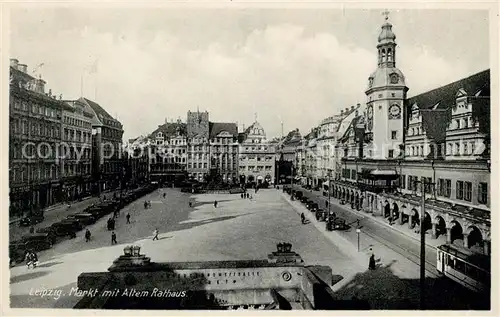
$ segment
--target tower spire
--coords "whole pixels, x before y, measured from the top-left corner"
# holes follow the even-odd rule
[[[255,112],[254,115],[254,122],[257,122],[257,112]]]
[[[382,12],[382,15],[386,16],[385,17],[386,22],[389,18],[389,15],[390,13],[386,8],[385,11]]]

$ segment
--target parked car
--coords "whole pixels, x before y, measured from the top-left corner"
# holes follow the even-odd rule
[[[311,212],[316,212],[318,210],[319,206],[317,203],[312,203],[309,209]]]
[[[312,210],[311,209],[314,203],[312,200],[308,200],[305,204],[305,205],[308,210]]]
[[[304,204],[306,204],[309,200],[307,197],[303,196],[300,198],[300,201]]]
[[[51,248],[55,242],[54,237],[47,233],[37,233],[24,236],[19,240],[13,241],[9,243],[9,256],[11,265],[24,261],[26,254],[28,250],[35,252],[37,252]]]
[[[87,225],[94,224],[96,221],[96,219],[92,214],[88,213],[77,213],[67,216],[67,219],[74,219],[79,221],[83,225]]]
[[[346,224],[346,220],[342,218],[338,217],[334,218],[332,217],[326,224],[326,228],[328,231],[339,230],[344,230],[348,229],[348,225]]]
[[[41,214],[35,214],[30,216],[22,218],[19,223],[19,226],[24,227],[26,227],[34,225],[43,221],[44,220],[44,216]]]
[[[315,212],[316,216],[316,219],[319,221],[325,221],[327,216],[327,211],[324,210],[320,208]]]
[[[50,227],[54,232],[57,237],[63,237],[65,236],[76,237],[76,232],[78,231],[71,222],[59,222],[52,224]]]
[[[300,200],[303,196],[303,192],[301,191],[295,191],[295,198]]]
[[[82,212],[90,214],[95,217],[94,218],[98,219],[102,217],[106,214],[104,209],[100,208],[96,206],[92,206],[87,208]]]
[[[69,219],[67,218],[62,220],[58,223],[67,223],[69,224],[78,231],[82,230],[84,227],[84,226],[80,220],[74,219]]]

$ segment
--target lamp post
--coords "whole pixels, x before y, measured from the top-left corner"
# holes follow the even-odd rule
[[[356,230],[357,236],[357,250],[359,253],[360,249],[360,235],[361,231],[358,227]]]

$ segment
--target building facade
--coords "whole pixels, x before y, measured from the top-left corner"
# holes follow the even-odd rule
[[[84,104],[77,100],[75,101],[66,101],[62,113],[62,128],[60,154],[61,152],[60,163],[60,174],[62,182],[62,188],[63,194],[69,201],[74,200],[91,194],[91,181],[92,171],[91,167],[92,159],[92,122],[93,114],[87,111]]]
[[[202,182],[208,176],[210,160],[210,150],[209,135],[210,131],[209,126],[209,115],[207,111],[203,112],[194,112],[188,111],[187,116],[187,168],[188,176]]]
[[[269,184],[274,184],[275,166],[275,147],[267,140],[265,132],[261,125],[256,121],[242,133],[242,138],[239,147],[239,171],[240,183],[252,183],[261,184],[266,181]]]
[[[86,98],[81,98],[77,101],[85,106],[86,111],[93,115],[92,122],[92,181],[94,186],[93,193],[100,193],[106,190],[118,189],[122,184],[124,173],[123,167],[122,146],[123,126],[118,120],[113,117],[97,103]]]
[[[61,125],[62,111],[64,103],[53,95],[51,91],[45,93],[45,81],[41,78],[36,78],[28,74],[27,65],[22,64],[16,59],[11,59],[10,64],[9,137],[9,178],[10,216],[20,216],[29,212],[37,211],[63,200],[60,179],[60,169],[58,157],[58,148],[61,137]]]
[[[407,226],[415,231],[426,230],[434,239],[438,239],[443,243],[452,243],[477,252],[490,254],[491,234],[490,205],[490,161],[489,152],[490,74],[487,70],[444,86],[410,98],[406,95],[408,90],[402,72],[396,68],[396,45],[392,25],[387,22],[382,27],[377,47],[379,57],[377,70],[369,77],[366,108],[361,107],[352,117],[346,118],[347,128],[337,143],[337,152],[342,158],[340,179],[334,182],[332,190],[333,196],[346,201],[355,208],[377,216],[389,218],[398,226]],[[419,228],[422,195],[426,196],[424,228]]]
[[[210,122],[209,128],[210,160],[209,165],[210,171],[210,175],[215,176],[217,180],[226,183],[239,183],[238,168],[239,147],[238,138],[238,129],[236,123],[230,123]]]
[[[159,126],[149,137],[151,141],[149,148],[151,154],[149,163],[150,177],[151,181],[156,181],[160,183],[171,182],[178,182],[185,179],[187,175],[188,157],[187,127],[179,118],[175,123],[166,121],[165,124]]]

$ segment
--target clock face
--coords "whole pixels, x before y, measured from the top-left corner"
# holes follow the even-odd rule
[[[397,84],[399,80],[399,78],[398,74],[394,73],[390,75],[390,82],[393,84]]]
[[[401,108],[400,109],[399,105],[393,104],[389,109],[390,118],[393,119],[398,119],[400,118]]]
[[[367,114],[368,118],[372,118],[373,116],[373,108],[371,105],[369,108],[368,106]]]

